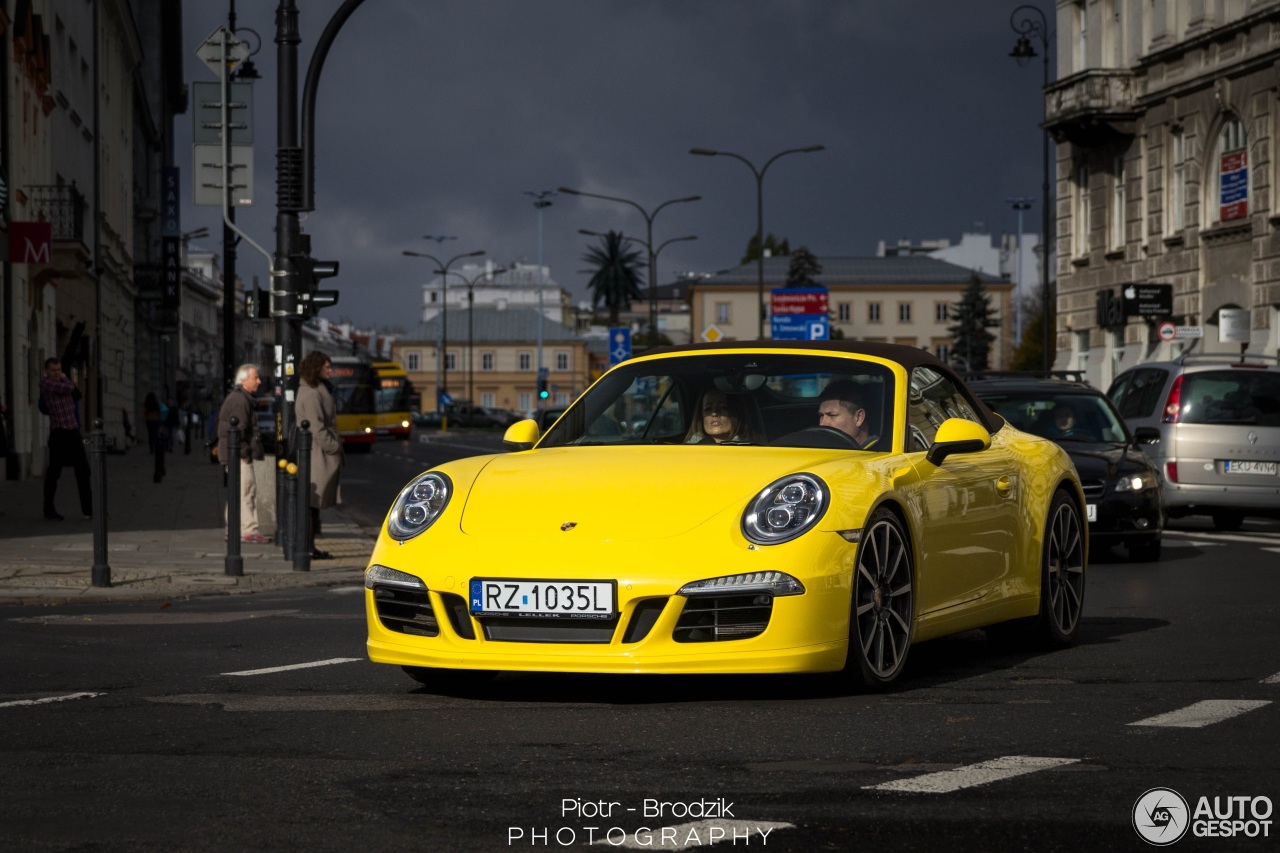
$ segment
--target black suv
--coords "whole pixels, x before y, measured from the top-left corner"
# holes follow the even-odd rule
[[[1016,429],[1052,440],[1064,448],[1075,464],[1086,497],[1090,544],[1106,548],[1123,543],[1130,560],[1144,562],[1159,560],[1163,522],[1160,481],[1157,470],[1106,396],[1083,382],[1019,377],[972,381],[968,386],[993,410]]]

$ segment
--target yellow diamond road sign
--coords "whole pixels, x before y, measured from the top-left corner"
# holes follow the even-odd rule
[[[723,333],[713,324],[711,324],[703,331],[701,336],[704,341],[709,342],[716,342],[723,337]]]
[[[221,77],[220,71],[223,55],[223,35],[225,32],[226,44],[226,65],[228,72],[232,71],[251,55],[248,45],[237,38],[223,27],[218,27],[197,49],[196,54],[215,75]]]

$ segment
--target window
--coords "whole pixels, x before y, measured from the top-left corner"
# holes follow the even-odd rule
[[[1219,222],[1226,222],[1246,218],[1249,212],[1249,190],[1247,137],[1243,124],[1233,115],[1224,125],[1219,135],[1216,162],[1211,166],[1217,173],[1217,198],[1211,201]]]
[[[935,321],[939,323],[949,322],[949,303],[943,302],[937,302],[935,305]]]
[[[961,418],[985,425],[970,402],[951,379],[928,367],[917,367],[912,372],[909,388],[908,409],[908,435],[907,452],[927,450],[932,445],[938,428],[948,418]]]
[[[1156,412],[1156,407],[1164,402],[1162,392],[1168,372],[1158,368],[1137,368],[1121,375],[1112,388],[1108,390],[1108,395],[1119,411],[1120,415],[1125,419],[1150,417]]]
[[[1075,71],[1083,71],[1088,68],[1088,41],[1089,37],[1088,26],[1088,15],[1085,0],[1076,0],[1076,21],[1078,38],[1076,42]]]
[[[518,401],[519,411],[523,413],[529,411],[533,408],[533,397],[531,392],[520,392],[518,396]]]
[[[481,352],[481,371],[490,372],[494,371],[495,367],[495,354],[492,352]],[[488,406],[493,404],[484,404]]]
[[[867,322],[872,323],[880,323],[881,319],[881,306],[879,302],[872,302],[868,304]]]
[[[1124,159],[1123,154],[1114,158],[1113,167],[1113,177],[1112,198],[1110,222],[1110,249],[1115,250],[1123,249],[1125,243],[1126,191],[1125,183],[1126,179]]]
[[[911,302],[900,302],[898,305],[898,319],[900,323],[907,323],[911,322]]]
[[[568,371],[570,368],[570,362],[569,353],[562,351],[558,351],[555,355],[556,371]]]
[[[1185,138],[1181,128],[1177,128],[1170,131],[1168,150],[1169,159],[1167,172],[1168,186],[1166,192],[1167,208],[1165,222],[1167,236],[1172,236],[1182,231],[1185,226],[1186,192],[1187,188],[1187,166],[1185,154]]]
[[[1076,169],[1075,196],[1075,211],[1073,227],[1073,236],[1074,240],[1073,251],[1074,256],[1079,257],[1087,256],[1089,249],[1090,215],[1089,192],[1090,172],[1087,164],[1080,164]]]
[[[951,356],[951,346],[950,342],[936,342],[934,345],[934,354],[940,362],[949,363]]]
[[[496,406],[496,397],[494,392],[482,392],[481,395],[480,405],[489,408]]]
[[[408,352],[406,355],[406,370],[412,372],[420,371],[420,354],[417,352]]]
[[[518,369],[521,371],[527,371],[532,370],[532,354],[527,351],[522,351],[518,353]]]
[[[716,302],[716,323],[726,324],[731,322],[731,303],[727,302]]]
[[[567,392],[559,391],[554,394],[555,405],[560,406],[567,406],[570,402],[570,397]]]
[[[837,320],[840,322],[849,322],[851,318],[851,303],[847,302],[841,302],[837,304]]]
[[[453,371],[457,370],[457,353],[450,351],[446,351],[445,362],[444,367],[445,371]]]

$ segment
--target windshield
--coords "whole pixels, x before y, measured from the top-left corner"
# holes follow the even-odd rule
[[[889,448],[896,426],[893,422],[893,372],[878,364],[851,358],[751,353],[679,356],[624,364],[609,372],[569,409],[540,442],[539,447],[652,443],[700,445],[759,445],[881,450]],[[831,414],[820,421],[819,408]]]
[[[1016,429],[1056,441],[1107,442],[1127,443],[1130,439],[1123,423],[1105,397],[1100,394],[1074,393],[1056,394],[1051,391],[986,392],[979,390],[978,394],[988,405]]]

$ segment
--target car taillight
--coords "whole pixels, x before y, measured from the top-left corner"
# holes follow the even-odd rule
[[[1177,462],[1166,462],[1166,472],[1169,483],[1178,483],[1177,472]]]
[[[1183,377],[1180,374],[1175,381],[1170,391],[1164,407],[1162,423],[1177,423],[1180,407],[1180,394]]]

